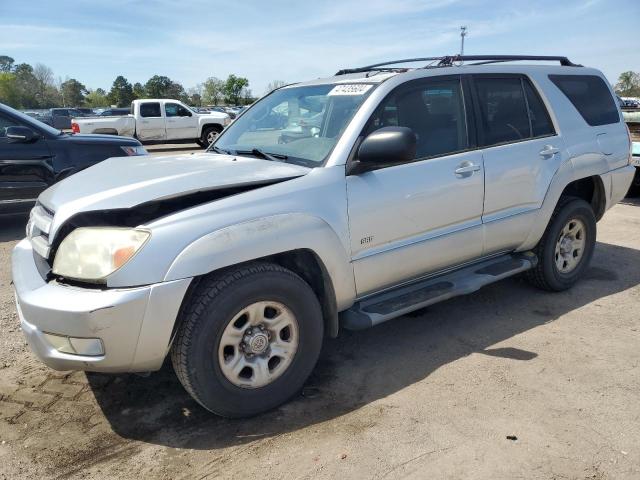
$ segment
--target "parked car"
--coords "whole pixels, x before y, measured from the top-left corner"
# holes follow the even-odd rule
[[[622,108],[626,110],[631,110],[640,109],[640,100],[635,98],[623,98],[625,97],[621,98],[620,99],[622,103]]]
[[[640,112],[636,111],[623,111],[623,117],[627,125],[632,142],[632,163],[636,168],[636,172],[628,193],[629,196],[640,196]]]
[[[73,117],[83,117],[85,114],[73,108],[51,108],[48,112],[39,118],[43,122],[57,129],[66,130],[71,129],[71,122]]]
[[[180,101],[163,99],[133,100],[131,110],[132,114],[116,118],[82,118],[74,119],[72,123],[72,132],[77,133],[95,133],[128,136],[135,137],[143,143],[161,143],[196,142],[205,148],[210,145],[230,122],[228,115],[215,112],[204,114],[196,113]]]
[[[341,328],[364,329],[521,272],[543,290],[561,291],[572,287],[586,272],[596,245],[596,223],[626,192],[633,176],[628,135],[608,82],[600,71],[575,65],[564,57],[465,56],[440,58],[438,67],[407,69],[402,61],[340,71],[336,76],[283,87],[262,98],[225,130],[206,153],[162,157],[153,163],[142,157],[131,159],[124,170],[117,168],[118,159],[110,159],[53,186],[40,195],[28,227],[28,236],[13,251],[13,280],[22,328],[33,352],[54,369],[111,372],[145,372],[159,369],[168,354],[185,389],[206,409],[227,417],[247,416],[272,409],[299,391],[315,366],[324,336],[335,337]],[[286,143],[279,141],[283,128],[270,120],[279,116],[298,118],[303,105],[323,105],[319,131]],[[513,60],[560,60],[561,66],[503,63]]]
[[[131,110],[130,108],[110,108],[104,110],[100,112],[98,116],[126,116],[130,114]]]
[[[32,207],[41,192],[58,181],[108,158],[145,154],[146,152],[139,142],[135,139],[98,135],[69,135],[5,105],[0,104],[0,214],[26,212]],[[117,163],[123,159],[116,159]]]
[[[85,107],[76,107],[75,106],[74,111],[77,111],[86,116],[91,116],[95,115],[96,111],[95,113],[94,109]]]

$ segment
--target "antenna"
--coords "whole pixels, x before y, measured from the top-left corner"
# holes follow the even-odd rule
[[[464,54],[464,43],[465,37],[467,34],[467,26],[461,26],[460,29],[461,43],[460,56],[463,56]]]

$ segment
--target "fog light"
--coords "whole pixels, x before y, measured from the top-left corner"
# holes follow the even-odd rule
[[[48,333],[44,333],[44,335],[50,345],[58,351],[62,353],[87,356],[97,356],[104,355],[104,348],[101,339],[95,338],[82,338],[70,337]]]

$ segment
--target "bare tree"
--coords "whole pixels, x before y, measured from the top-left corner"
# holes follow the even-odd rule
[[[281,80],[272,80],[267,86],[266,91],[265,89],[265,94],[268,94],[272,92],[272,91],[282,87],[286,85],[286,82],[285,82]]]

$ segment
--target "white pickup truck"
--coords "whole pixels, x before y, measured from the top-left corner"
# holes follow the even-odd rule
[[[131,114],[117,117],[75,118],[71,121],[73,133],[92,134],[108,134],[134,137],[144,143],[175,143],[187,141],[195,141],[205,148],[211,144],[231,121],[230,117],[226,113],[214,112],[203,114],[197,113],[180,101],[167,99],[146,99],[132,101]]]

